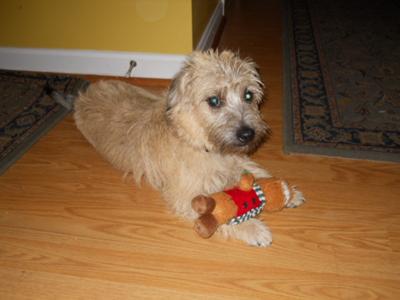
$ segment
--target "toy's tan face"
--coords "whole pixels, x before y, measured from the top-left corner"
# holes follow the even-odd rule
[[[231,52],[225,51],[219,54],[214,52],[206,53],[194,53],[176,79],[171,89],[170,94],[171,117],[178,126],[177,120],[181,120],[179,126],[190,136],[190,140],[197,146],[203,147],[210,151],[214,151],[223,153],[236,152],[248,153],[254,150],[264,138],[267,132],[267,127],[260,115],[259,106],[263,97],[261,81],[253,63],[249,61],[243,60]]]

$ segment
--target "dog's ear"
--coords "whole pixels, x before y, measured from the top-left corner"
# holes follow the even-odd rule
[[[187,58],[183,66],[180,71],[176,74],[171,83],[167,95],[167,99],[168,103],[167,109],[170,110],[180,102],[191,97],[190,93],[193,92],[193,81],[196,76],[196,71],[205,59],[203,59],[211,54],[209,53],[215,53],[207,51],[205,52],[199,51],[193,51]]]
[[[185,99],[185,91],[190,90],[191,83],[190,72],[190,66],[187,62],[178,74],[176,74],[171,83],[168,90],[167,95],[167,112],[173,108],[181,101]]]
[[[172,110],[173,106],[174,108],[181,98],[183,93],[183,81],[181,72],[180,72],[173,78],[168,90],[167,97],[167,112]]]
[[[263,81],[263,77],[261,71],[259,67],[251,58],[247,57],[243,60],[247,66],[249,76],[250,75],[253,79],[253,83],[254,81],[257,85],[257,89],[259,93],[260,97],[257,98],[257,103],[261,103],[265,99],[266,87]]]
[[[234,52],[230,50],[226,50],[226,49],[221,52],[215,51],[215,55],[220,57],[220,59],[227,60],[227,61],[232,60],[235,58],[238,59],[240,58],[239,52]]]

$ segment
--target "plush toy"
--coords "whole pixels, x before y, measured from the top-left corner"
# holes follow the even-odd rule
[[[256,216],[263,210],[273,212],[281,210],[289,201],[293,194],[293,188],[289,186],[287,182],[283,180],[274,178],[263,178],[255,180],[254,176],[250,173],[246,172],[242,175],[238,186],[231,189],[216,193],[209,196],[202,195],[195,197],[192,201],[192,208],[199,214],[199,218],[196,219],[194,229],[201,237],[206,238],[211,237],[220,225],[225,224],[233,225],[238,224]]]

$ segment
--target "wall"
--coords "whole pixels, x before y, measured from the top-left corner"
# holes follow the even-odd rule
[[[222,5],[217,6],[220,0],[45,0],[0,0],[0,69],[21,70],[62,73],[125,76],[132,60],[137,63],[131,75],[136,77],[171,78],[180,68],[187,54],[197,47],[206,50],[211,44],[222,18]]]
[[[0,46],[30,48],[94,49],[99,50],[130,51],[176,54],[186,54],[192,50],[193,41],[191,13],[191,0],[65,0],[1,0],[0,5]],[[196,25],[196,32],[202,29]],[[201,6],[200,2],[195,5]],[[203,2],[208,4],[208,0]]]

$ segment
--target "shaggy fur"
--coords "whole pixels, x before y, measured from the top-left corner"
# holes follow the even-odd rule
[[[131,173],[138,183],[144,176],[151,185],[160,190],[172,210],[178,214],[190,219],[198,217],[191,207],[191,199],[200,194],[212,194],[236,183],[244,169],[252,172],[257,177],[269,177],[269,173],[249,159],[246,154],[254,151],[263,140],[267,132],[267,126],[262,119],[258,109],[263,97],[262,85],[254,63],[248,59],[243,60],[230,51],[219,52],[209,51],[207,52],[195,52],[189,57],[181,71],[177,74],[165,96],[158,96],[138,87],[117,81],[103,81],[92,85],[76,100],[74,117],[78,128],[93,146],[116,167],[127,173]],[[270,232],[266,225],[257,219],[253,219],[238,225],[222,225],[220,231],[224,236],[240,239],[251,245],[268,246],[272,240]],[[247,140],[241,141],[239,132],[244,128],[251,128],[253,136]],[[301,193],[297,192],[292,202],[287,204],[288,208],[299,205],[304,201]],[[218,107],[210,106],[210,98],[216,96],[220,101]],[[249,90],[252,97],[250,101],[245,101],[244,96]]]

